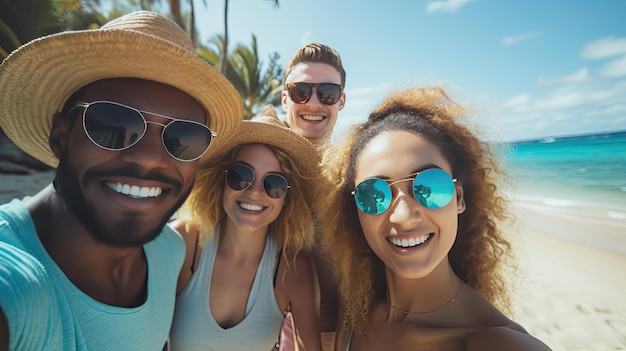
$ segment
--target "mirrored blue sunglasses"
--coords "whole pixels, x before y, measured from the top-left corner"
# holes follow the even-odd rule
[[[437,209],[445,206],[451,202],[455,192],[455,183],[458,179],[453,179],[449,174],[442,170],[437,168],[432,168],[411,175],[412,177],[391,182],[378,178],[368,178],[360,182],[352,193],[354,197],[358,209],[365,214],[376,215],[382,214],[390,207],[393,197],[391,186],[397,183],[412,180],[412,188],[413,195],[419,204],[430,209]]]

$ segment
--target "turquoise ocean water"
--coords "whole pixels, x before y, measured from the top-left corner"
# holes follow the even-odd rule
[[[507,163],[507,168],[517,187],[516,193],[519,199],[559,208],[575,207],[596,209],[599,216],[603,217],[626,220],[626,131],[610,133],[567,137],[547,138],[508,144],[508,150],[504,153]]]

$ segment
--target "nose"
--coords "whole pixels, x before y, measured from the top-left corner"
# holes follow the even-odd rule
[[[398,188],[389,209],[390,213],[389,218],[390,223],[402,229],[411,229],[421,221],[422,217],[422,208],[414,198],[411,192],[407,191],[409,187],[403,187],[402,189]]]
[[[260,196],[260,195],[264,194],[263,183],[262,185],[263,180],[256,177],[254,181],[246,190],[246,191],[250,197]]]
[[[146,131],[143,137],[133,146],[123,151],[123,158],[127,163],[132,163],[145,169],[166,168],[173,159],[169,154],[163,145],[161,133],[162,133],[163,127],[159,125],[148,123]]]

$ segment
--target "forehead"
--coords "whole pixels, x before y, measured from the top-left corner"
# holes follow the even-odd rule
[[[101,100],[118,102],[138,109],[183,119],[188,119],[204,123],[207,122],[207,113],[204,109],[194,98],[182,91],[174,87],[157,82],[131,78],[113,78],[94,82],[82,88],[77,95],[77,98],[85,102],[91,102]]]
[[[383,132],[369,141],[358,156],[355,167],[355,184],[368,177],[378,177],[384,179],[400,179],[408,175],[427,168],[438,167],[450,173],[451,168],[448,162],[436,145],[430,142],[425,138],[407,131],[399,130]]]
[[[281,170],[279,161],[272,151],[265,144],[248,144],[239,149],[234,160],[243,162],[248,164],[256,170],[275,171]]]
[[[341,75],[333,66],[324,63],[310,62],[301,62],[294,66],[294,67],[287,77],[285,83],[295,82],[324,83],[330,83],[341,84]]]

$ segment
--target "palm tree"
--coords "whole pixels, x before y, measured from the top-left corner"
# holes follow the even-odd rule
[[[224,0],[224,28],[223,43],[223,47],[227,49],[228,47],[228,0]],[[226,75],[227,65],[227,50],[223,50],[221,58],[219,68],[222,74]],[[268,0],[274,2],[274,4],[277,8],[279,5],[279,0]]]
[[[244,118],[249,119],[267,104],[276,105],[281,90],[280,81],[282,74],[282,67],[279,61],[280,55],[275,52],[269,56],[269,62],[265,70],[263,62],[259,60],[257,38],[253,33],[250,47],[239,43],[230,55],[227,55],[227,62],[222,65],[224,74],[233,85],[242,98],[244,106]],[[199,47],[198,54],[215,67],[224,58],[224,36],[216,35],[209,40],[210,47]]]
[[[16,1],[0,0],[0,56],[3,60],[8,54],[23,44],[42,36],[55,33],[66,29],[66,20],[63,15],[67,11],[74,9],[79,5],[80,0],[24,0]]]

